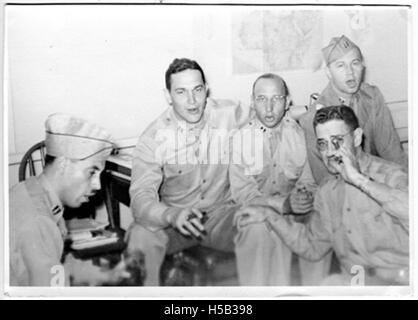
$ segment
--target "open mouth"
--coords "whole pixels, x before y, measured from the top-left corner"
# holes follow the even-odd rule
[[[187,112],[194,115],[199,113],[200,112],[200,108],[196,107],[197,108],[191,108],[187,109]]]
[[[355,88],[357,85],[357,81],[353,79],[349,79],[351,80],[347,80],[346,83],[349,88]]]
[[[87,194],[83,196],[82,197],[83,202],[87,202],[91,199],[89,198],[92,197],[96,194],[93,193],[91,194]]]

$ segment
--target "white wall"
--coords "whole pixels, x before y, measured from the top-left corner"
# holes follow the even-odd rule
[[[136,137],[166,106],[163,94],[165,70],[174,57],[184,57],[196,58],[206,72],[213,96],[241,100],[245,105],[248,101],[252,82],[262,72],[273,71],[282,75],[287,81],[296,104],[307,104],[310,93],[321,91],[328,81],[323,70],[261,70],[257,73],[241,75],[232,74],[231,42],[231,18],[234,13],[258,10],[283,10],[283,7],[184,6],[7,6],[6,15],[10,80],[8,84],[9,100],[9,158],[17,162],[21,154],[44,136],[43,121],[52,112],[71,112],[92,120],[107,128],[117,138]],[[358,33],[350,27],[351,20],[346,10],[329,7],[323,11],[323,38],[321,47],[329,42],[330,37],[345,34],[357,42],[361,47],[367,63],[367,80],[380,87],[388,101],[404,101],[396,109],[402,111],[400,122],[405,122],[408,95],[407,34],[406,12],[392,9],[375,9],[362,12],[366,26],[362,33]],[[10,168],[10,184],[15,183],[15,168]]]

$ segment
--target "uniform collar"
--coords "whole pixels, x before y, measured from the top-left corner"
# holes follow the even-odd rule
[[[208,122],[209,112],[207,106],[206,107],[201,120],[200,119],[199,123],[193,124],[187,122],[181,119],[180,119],[176,116],[172,107],[169,108],[165,118],[166,123],[172,125],[182,133],[199,134],[203,129]]]
[[[59,199],[56,193],[53,189],[47,178],[46,178],[44,174],[41,174],[38,180],[41,186],[44,190],[48,201],[49,208],[53,218],[56,222],[60,220],[63,214],[64,209],[62,203]]]
[[[345,98],[339,96],[332,86],[331,82],[329,82],[327,86],[324,90],[319,99],[321,104],[322,103],[330,103],[334,104],[336,103],[343,104],[347,106],[349,106],[350,102]],[[351,98],[351,100],[358,98],[361,96],[365,96],[366,98],[371,99],[372,98],[364,88],[365,88],[365,86],[364,82],[362,82],[359,89]],[[331,100],[329,101],[320,101],[324,99],[327,100]],[[322,97],[323,99],[320,98]]]

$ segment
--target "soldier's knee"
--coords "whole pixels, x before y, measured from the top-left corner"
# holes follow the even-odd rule
[[[131,225],[127,233],[127,250],[130,251],[140,250],[145,252],[152,248],[166,248],[168,241],[168,237],[163,230],[155,231],[151,231],[140,225],[135,223]]]
[[[254,244],[259,243],[264,243],[266,237],[270,237],[270,234],[265,222],[260,222],[258,223],[252,223],[238,229],[237,235],[235,241],[237,243],[247,242],[248,241]]]

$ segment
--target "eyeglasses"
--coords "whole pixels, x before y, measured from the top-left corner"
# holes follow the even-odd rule
[[[271,99],[273,102],[274,103],[282,102],[286,99],[286,95],[276,95],[271,98]],[[262,95],[258,95],[260,96],[256,96],[255,101],[259,103],[265,103],[269,100],[266,96]]]
[[[345,134],[341,135],[336,135],[331,137],[330,140],[335,150],[339,150],[339,149],[344,142],[344,137],[353,132],[354,131],[350,131]],[[324,151],[328,150],[329,146],[328,141],[322,139],[318,139],[317,142],[317,147],[320,152],[324,152]]]

